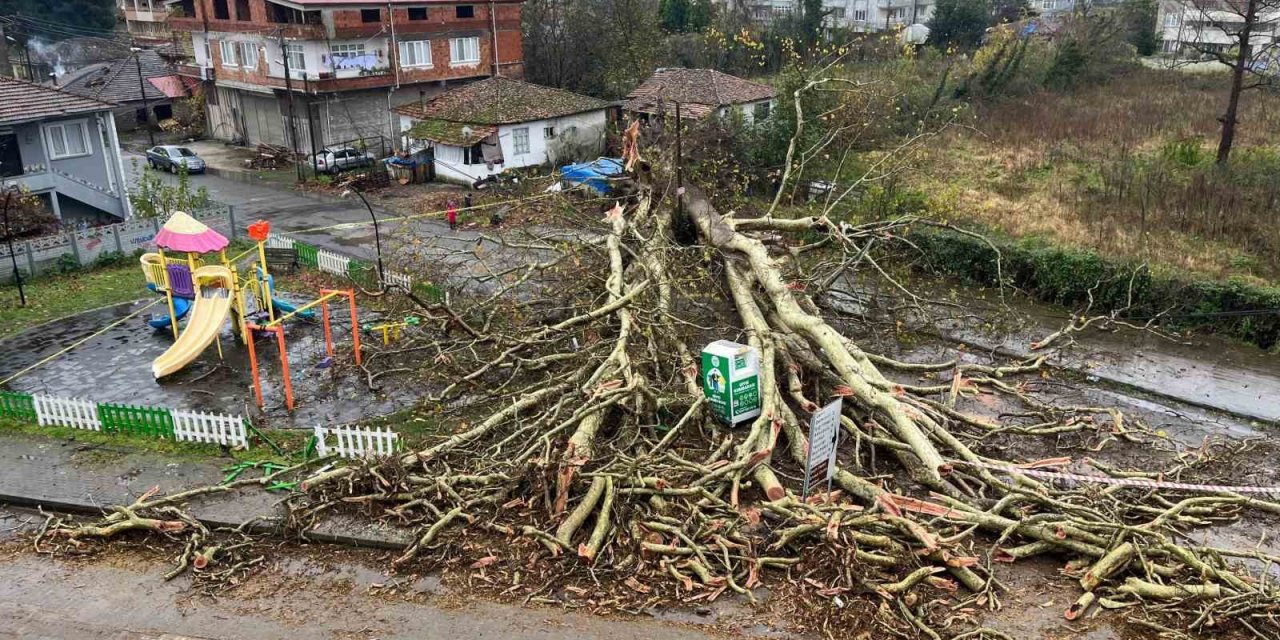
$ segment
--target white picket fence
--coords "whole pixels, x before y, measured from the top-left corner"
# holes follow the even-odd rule
[[[397,450],[398,434],[388,428],[354,427],[343,426],[331,427],[322,427],[318,425],[314,428],[317,453],[321,456],[332,454],[348,458],[357,458],[369,456],[383,456],[392,454]],[[328,443],[329,438],[333,438],[333,444]]]
[[[317,266],[321,271],[345,277],[349,274],[350,262],[355,258],[325,249],[318,249],[316,253],[317,257]],[[412,289],[415,280],[410,275],[390,270],[384,270],[384,279],[386,283],[396,285],[408,290]],[[270,248],[295,249],[297,241],[292,237],[276,233],[270,233],[266,241],[266,246]]]
[[[239,416],[205,413],[194,411],[172,409],[175,440],[209,443],[233,446],[242,446],[247,449],[249,445],[245,421]]]
[[[318,268],[322,271],[341,276],[347,276],[349,273],[349,268],[350,258],[342,255],[321,249],[317,251],[317,258]]]
[[[102,430],[96,403],[85,400],[44,395],[34,395],[33,398],[38,424],[42,426],[63,426],[98,431]]]

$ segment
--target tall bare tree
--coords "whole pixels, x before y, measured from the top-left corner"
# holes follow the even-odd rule
[[[1280,46],[1278,24],[1280,20],[1280,0],[1193,0],[1181,7],[1179,19],[1179,38],[1182,47],[1226,66],[1231,70],[1231,86],[1226,109],[1219,119],[1222,126],[1216,162],[1221,166],[1228,162],[1235,138],[1241,96],[1244,91],[1277,84],[1277,65],[1280,61]]]

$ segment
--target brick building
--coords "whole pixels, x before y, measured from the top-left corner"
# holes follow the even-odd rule
[[[292,146],[291,131],[296,131],[298,150],[304,153],[352,139],[384,137],[391,145],[400,135],[394,107],[434,96],[453,86],[494,75],[521,78],[523,60],[520,26],[521,0],[493,0],[471,3],[447,0],[170,0],[169,28],[190,35],[194,61],[179,66],[179,72],[205,81],[209,136],[246,144],[268,143]],[[290,94],[295,127],[289,126]]]

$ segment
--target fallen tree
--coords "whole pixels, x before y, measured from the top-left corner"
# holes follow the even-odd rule
[[[1188,543],[1185,532],[1253,513],[1280,514],[1280,503],[1220,491],[1201,494],[1118,485],[1062,488],[1026,472],[1029,467],[1067,464],[1067,460],[1008,460],[985,444],[992,436],[1057,437],[1072,433],[1104,433],[1107,441],[1143,444],[1155,438],[1112,408],[1059,406],[1038,400],[1019,379],[1038,373],[1043,363],[907,362],[868,352],[847,338],[821,297],[875,243],[890,243],[912,219],[839,226],[826,218],[741,218],[720,213],[699,189],[688,188],[677,205],[642,172],[638,194],[603,213],[597,240],[574,243],[531,240],[539,261],[487,271],[488,292],[429,305],[436,331],[430,340],[397,349],[424,364],[438,391],[426,404],[449,408],[451,431],[397,457],[300,474],[302,490],[290,499],[290,528],[302,532],[333,511],[350,510],[414,529],[414,541],[393,560],[400,571],[475,552],[480,538],[507,551],[474,560],[481,569],[502,562],[509,586],[532,595],[587,575],[615,606],[710,601],[729,591],[753,600],[759,586],[789,584],[829,629],[853,629],[868,623],[900,636],[1000,637],[999,633],[963,624],[955,609],[999,606],[998,564],[1055,555],[1079,581],[1082,595],[1063,614],[1073,620],[1092,607],[1139,607],[1160,615],[1143,623],[1202,632],[1223,628],[1276,638],[1277,589],[1261,572],[1237,561],[1277,562],[1272,555]],[[92,524],[53,523],[41,537],[44,544],[65,545],[140,530],[187,538],[180,566],[244,566],[244,541],[226,544],[178,510],[178,505],[212,490],[166,499],[149,496]],[[762,415],[733,428],[715,421],[700,393],[698,346],[723,337],[736,338],[760,351]],[[801,496],[808,416],[836,395],[843,398],[842,438],[832,494]],[[992,417],[965,409],[965,398],[980,394],[999,397],[1017,410]],[[1119,479],[1137,474],[1098,463],[1095,471]],[[1193,470],[1195,458],[1181,458],[1167,473]]]

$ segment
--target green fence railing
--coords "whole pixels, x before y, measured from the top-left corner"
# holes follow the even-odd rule
[[[317,247],[304,243],[295,241],[294,247],[297,252],[299,265],[313,267],[318,267]]]
[[[35,421],[37,417],[33,399],[30,394],[11,392],[0,392],[0,417],[5,417],[23,420]]]
[[[167,409],[126,405],[105,404],[99,403],[97,408],[103,431],[160,438],[174,438],[174,423],[172,413]]]

